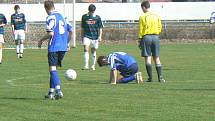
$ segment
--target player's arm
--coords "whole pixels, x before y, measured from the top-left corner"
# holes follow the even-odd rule
[[[23,22],[25,23],[25,27],[24,30],[27,34],[27,24],[24,13],[23,16]]]
[[[7,20],[5,16],[4,15],[3,21],[0,25],[0,27],[5,26],[7,24]]]
[[[158,19],[158,32],[160,33],[162,29],[162,25],[160,17]]]
[[[141,15],[139,18],[138,31],[138,38],[140,41],[141,37],[142,39],[144,26],[143,23],[144,25],[143,18]]]
[[[71,44],[72,35],[72,31],[69,31],[68,35],[68,39],[67,44],[68,42],[67,46],[67,49],[70,50]]]
[[[69,22],[67,18],[65,18],[67,26],[68,36],[67,46],[67,50],[70,50],[72,37],[72,26],[70,22]]]
[[[50,40],[51,37],[54,36],[54,31],[55,21],[56,21],[53,16],[51,16],[47,18],[46,23],[46,32],[47,32],[38,42],[38,47],[41,48],[42,44],[45,40]]]
[[[103,29],[102,31],[103,27],[103,24],[101,18],[99,16],[99,23],[98,21],[99,25],[99,38],[98,36],[99,41],[102,41],[102,37]]]
[[[99,41],[102,41],[102,35],[103,31],[101,27],[99,30],[99,38],[98,36]]]
[[[112,84],[116,84],[117,80],[117,70],[115,69],[113,70],[111,70],[110,73],[110,83]]]
[[[25,29],[24,30],[26,34],[27,32],[27,26],[28,28],[27,23],[25,23]]]
[[[50,39],[54,34],[54,32],[47,32],[38,42],[38,47],[41,48],[43,42],[46,40]]]
[[[15,24],[13,18],[13,16],[11,16],[11,25],[13,35],[14,33],[14,29],[15,31],[14,24]]]
[[[141,44],[140,44],[143,34],[143,30],[144,28],[143,23],[143,19],[141,15],[139,18],[138,31],[138,39],[139,45],[138,45],[141,50]]]
[[[84,32],[84,16],[83,18],[84,14],[82,17],[81,26],[81,39],[83,42]]]

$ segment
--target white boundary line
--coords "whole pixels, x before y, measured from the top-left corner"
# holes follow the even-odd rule
[[[40,77],[44,76],[45,75],[41,75],[39,76],[32,76],[26,77],[14,78],[15,79],[4,80],[11,86],[20,86],[16,84],[14,84],[14,81],[18,80],[31,78]],[[25,85],[27,84],[23,84],[21,85]],[[35,85],[34,83],[33,85]],[[37,85],[38,85],[38,84],[37,83]]]
[[[20,84],[16,84],[13,82],[18,80],[25,79],[29,79],[30,78],[41,77],[45,75],[41,75],[39,76],[33,76],[29,77],[31,76],[27,77],[24,77],[11,79],[5,80],[10,86],[19,87],[25,87],[38,86],[44,85],[46,84],[41,84],[43,83],[39,84],[32,84],[26,83]],[[63,85],[72,85],[75,83],[63,83]]]

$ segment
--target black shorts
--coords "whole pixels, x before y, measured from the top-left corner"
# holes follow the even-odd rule
[[[66,52],[67,51],[59,51],[57,52],[49,52],[48,55],[48,60],[49,66],[57,66],[61,67],[63,65],[61,64],[63,59]]]

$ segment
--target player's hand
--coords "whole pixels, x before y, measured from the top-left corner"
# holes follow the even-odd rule
[[[67,47],[67,51],[69,51],[71,48],[69,44]]]
[[[100,43],[102,41],[102,37],[99,37],[98,40]]]
[[[138,40],[138,45],[139,49],[142,49],[141,42],[141,40]]]
[[[38,40],[38,48],[41,48],[42,44],[42,43],[41,39],[39,42]]]

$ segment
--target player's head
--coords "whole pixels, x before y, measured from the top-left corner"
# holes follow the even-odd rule
[[[94,13],[96,9],[96,6],[94,4],[90,4],[88,8],[88,10],[90,13]]]
[[[150,7],[150,5],[149,1],[144,1],[141,3],[141,7],[143,11],[143,12],[147,12]]]
[[[14,8],[14,9],[16,13],[20,12],[20,6],[19,5],[15,5]]]
[[[54,2],[49,0],[48,0],[44,2],[44,7],[47,13],[48,14],[55,9],[54,4]]]
[[[98,65],[101,67],[107,65],[108,65],[108,61],[106,56],[99,56],[97,60]]]

